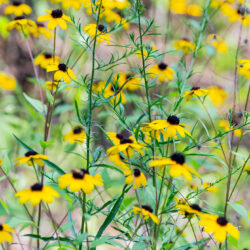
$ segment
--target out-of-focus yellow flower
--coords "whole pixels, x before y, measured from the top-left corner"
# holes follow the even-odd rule
[[[123,169],[127,170],[128,168],[128,163],[123,162],[125,161],[125,158],[120,154],[122,153],[117,153],[119,154],[112,154],[108,156],[108,159],[113,162],[114,165],[122,168]]]
[[[79,10],[81,7],[83,0],[62,0],[62,8],[65,9],[69,9],[71,7],[76,10]]]
[[[44,24],[37,22],[36,25],[36,27],[32,27],[29,29],[29,33],[35,37],[40,37],[38,36],[42,35],[47,39],[51,39],[53,36],[53,34],[48,30],[47,29],[44,25]]]
[[[186,12],[186,0],[170,0],[170,9],[173,13],[180,14],[185,14]]]
[[[211,184],[212,183],[209,183],[203,182],[203,185],[201,186],[200,187],[201,188],[211,192],[216,193],[218,192],[218,188],[217,187],[213,185],[212,187]],[[194,184],[191,184],[190,187],[192,190],[197,190],[198,187],[199,189],[199,186]]]
[[[13,75],[6,74],[2,72],[0,72],[0,87],[6,90],[11,91],[15,89],[16,87],[16,81]]]
[[[225,132],[227,132],[233,129],[233,127],[231,126],[230,125],[229,121],[225,120],[220,120],[219,125],[220,127],[224,128]],[[240,137],[242,134],[242,130],[240,129],[235,129],[236,130],[233,130],[233,134],[234,132],[235,136]]]
[[[70,23],[72,23],[72,22],[69,16],[65,15],[62,10],[58,9],[52,11],[50,10],[44,10],[48,13],[49,13],[48,15],[44,15],[37,18],[37,21],[40,22],[48,21],[48,29],[52,30],[59,26],[63,29],[67,29],[67,25],[66,21]]]
[[[221,105],[225,103],[225,99],[228,97],[228,93],[223,89],[221,87],[215,86],[210,86],[208,89],[208,95],[212,102],[216,107],[220,107]]]
[[[29,15],[32,11],[31,7],[29,5],[25,4],[20,1],[16,0],[14,0],[13,3],[7,6],[4,11],[4,14],[8,15],[13,14],[16,16],[21,16],[25,14],[25,15]]]
[[[142,56],[142,53],[143,53],[144,58],[148,60],[148,59],[152,59],[153,57],[152,58],[151,53],[157,50],[156,46],[152,45],[154,46],[146,46],[146,48],[143,48],[143,51],[141,54],[141,50],[137,50],[136,53],[139,58],[143,57]]]
[[[133,207],[132,213],[133,212],[135,214],[140,214],[138,215],[143,216],[144,221],[145,220],[151,218],[154,223],[159,224],[159,218],[155,215],[153,214],[153,210],[150,206],[146,205],[142,205],[142,209],[139,207]]]
[[[10,2],[7,0],[0,0],[0,4],[8,4]]]
[[[57,81],[46,81],[44,86],[43,87],[43,88],[47,87],[49,89],[47,90],[54,91],[57,89],[59,82]]]
[[[121,73],[120,72],[118,76],[117,74],[114,78],[114,81],[117,81],[118,79],[118,85],[124,89],[127,89],[131,91],[134,91],[140,88],[141,86],[140,78],[139,77],[135,77],[129,74]]]
[[[189,39],[183,38],[183,39],[175,41],[174,44],[175,49],[177,50],[181,50],[186,54],[191,53],[195,51],[195,47],[196,47],[194,43],[192,43]]]
[[[230,4],[235,2],[235,0],[212,0],[211,5],[210,3],[210,7],[215,8],[221,7],[223,4],[228,3]]]
[[[160,63],[155,65],[151,67],[148,71],[148,74],[149,72],[151,78],[153,78],[157,77],[158,81],[162,83],[167,79],[168,81],[172,81],[175,73],[175,71],[168,66],[168,65],[163,62]]]
[[[200,6],[193,4],[189,5],[186,7],[186,13],[187,15],[197,17],[202,15],[202,8]]]
[[[70,144],[79,143],[77,144],[82,144],[86,138],[86,135],[83,128],[79,126],[75,128],[74,129],[64,136],[64,141],[69,141]]]
[[[249,176],[250,174],[250,165],[246,165],[248,166],[245,166],[245,170]]]
[[[118,24],[121,24],[124,29],[127,30],[129,28],[129,24],[124,17],[124,15],[119,11],[117,12],[110,9],[105,9],[105,11],[103,13],[103,17],[104,17],[106,22],[109,23],[114,22]]]
[[[250,60],[246,59],[240,59],[238,62],[238,70],[239,74],[243,75],[244,76],[248,79],[250,79]]]
[[[39,65],[42,68],[47,69],[48,66],[54,63],[57,64],[59,63],[60,59],[59,57],[55,56],[53,58],[53,55],[49,53],[42,53],[44,54],[39,54],[35,59],[34,61],[35,65]]]
[[[140,188],[140,186],[145,186],[147,185],[147,181],[145,175],[137,168],[133,169],[133,173],[129,168],[126,170],[124,170],[124,174],[126,175],[125,183],[129,185],[129,184],[133,183],[133,188],[136,189]]]
[[[101,43],[102,42],[106,41],[107,44],[109,44],[111,40],[111,38],[106,32],[105,26],[101,24],[98,25],[98,28],[96,24],[87,24],[89,25],[85,26],[84,30],[87,34],[93,38],[96,36],[97,41]],[[96,32],[97,30],[97,34]]]
[[[14,20],[9,22],[7,26],[7,30],[10,31],[13,29],[16,29],[25,33],[23,34],[29,34],[30,29],[36,28],[36,23],[34,21],[26,19],[25,16],[17,16]]]
[[[185,99],[186,97],[188,101],[193,97],[199,97],[207,94],[208,92],[208,90],[204,89],[199,88],[201,87],[191,87],[193,88],[189,91],[186,91],[183,96]]]
[[[196,215],[200,216],[202,211],[202,210],[198,204],[192,204],[190,205],[186,203],[187,204],[178,204],[174,207],[177,209],[179,209],[178,213],[185,215],[185,217],[187,217],[191,216]]]
[[[11,234],[9,234],[15,232],[16,231],[9,226],[10,225],[4,224],[0,224],[0,244],[1,244],[5,241],[9,243],[12,243],[13,242],[13,238]]]
[[[210,34],[207,38],[207,42],[216,49],[217,52],[222,53],[226,53],[228,51],[228,47],[227,44],[219,35],[215,34]]]
[[[141,129],[143,132],[144,134],[145,132],[147,137],[151,135],[153,139],[154,138],[157,138],[155,139],[160,140],[160,133],[164,136],[166,132],[165,129],[167,128],[168,124],[169,123],[165,120],[156,120],[149,123],[144,123],[145,127],[144,125]]]
[[[221,243],[226,239],[226,235],[229,234],[234,238],[238,240],[240,236],[240,233],[238,229],[226,220],[227,219],[223,217],[219,217],[218,215],[205,214],[201,214],[200,217],[199,225],[203,227],[204,227],[204,231],[207,233],[213,233],[214,235],[215,240],[220,243]]]

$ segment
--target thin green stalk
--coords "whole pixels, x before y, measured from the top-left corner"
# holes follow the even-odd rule
[[[188,219],[190,225],[194,236],[195,238],[198,249],[200,249],[199,243],[197,237],[193,226],[190,219]]]
[[[82,190],[82,216],[81,227],[80,231],[82,235],[84,231],[85,218],[86,208],[86,195]],[[82,241],[79,246],[79,250],[82,250]]]

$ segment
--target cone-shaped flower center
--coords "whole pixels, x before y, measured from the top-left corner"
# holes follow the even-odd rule
[[[193,88],[192,86],[191,92],[192,90],[196,90],[200,89],[200,87],[194,86]]]
[[[62,10],[58,9],[54,10],[53,10],[51,14],[52,17],[55,18],[61,18],[63,14]]]
[[[98,24],[98,29],[100,32],[104,31],[105,26],[101,24],[99,26]]]
[[[191,208],[200,212],[202,211],[202,210],[198,204],[193,204],[189,206],[191,207]]]
[[[67,68],[66,64],[59,64],[58,67],[60,71],[66,72],[67,70]]]
[[[132,143],[134,142],[130,139],[128,138],[124,138],[120,140],[120,144]]]
[[[164,70],[168,67],[168,65],[162,62],[159,64],[158,65],[159,69]]]
[[[178,125],[180,121],[179,118],[173,115],[170,115],[167,120],[171,125]]]
[[[41,191],[43,189],[43,185],[39,183],[37,183],[33,185],[32,184],[31,189],[33,191]]]
[[[3,229],[3,227],[1,223],[0,225],[0,231],[4,230]]]
[[[150,212],[151,214],[153,211],[153,209],[148,205],[142,205],[142,208]]]
[[[16,6],[22,5],[21,4],[21,2],[19,1],[13,1],[13,5]]]
[[[182,37],[182,40],[187,41],[189,42],[190,40],[189,39],[184,37],[183,39]]]
[[[73,178],[78,179],[83,179],[85,174],[89,174],[89,172],[87,170],[83,169],[74,169],[73,171],[72,169],[73,177]]]
[[[139,177],[141,173],[139,169],[135,168],[134,171],[134,173],[133,173],[135,177]]]
[[[20,20],[25,19],[25,18],[24,14],[23,16],[18,16],[13,19],[15,20]]]
[[[44,55],[46,59],[48,59],[52,58],[52,55],[48,53],[45,53]]]
[[[27,157],[33,155],[37,155],[38,153],[32,150],[31,150],[25,153],[26,158]]]
[[[218,217],[217,222],[218,224],[222,226],[226,226],[228,222],[225,217]]]
[[[44,24],[40,22],[36,22],[36,25],[39,27],[45,27],[45,25]]]
[[[117,135],[116,133],[116,137],[120,140],[121,140],[125,137],[123,135],[118,133]]]
[[[183,154],[179,153],[175,153],[171,156],[171,160],[175,161],[177,163],[183,165],[181,164],[185,163],[185,156]]]
[[[124,160],[124,158],[120,153],[119,156],[120,160]]]
[[[78,126],[79,127],[76,127],[73,131],[74,134],[79,134],[83,131],[82,127]]]

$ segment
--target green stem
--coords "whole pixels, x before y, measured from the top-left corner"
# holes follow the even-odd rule
[[[85,218],[86,208],[86,195],[83,191],[82,193],[82,217],[81,226],[81,230],[80,231],[82,235],[84,231]],[[82,250],[82,241],[79,246],[79,250]]]

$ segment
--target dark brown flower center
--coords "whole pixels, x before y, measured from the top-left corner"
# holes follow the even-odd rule
[[[13,1],[13,5],[16,6],[18,6],[22,4],[20,1]]]
[[[51,59],[52,57],[52,55],[48,53],[45,53],[44,55],[46,59]]]
[[[67,70],[67,68],[66,64],[59,64],[58,67],[60,71],[66,72]]]
[[[142,205],[142,208],[150,212],[151,214],[153,211],[153,209],[148,205]]]
[[[101,32],[103,32],[105,28],[105,26],[101,24],[99,25],[98,26],[98,30]]]
[[[83,128],[79,126],[77,127],[73,130],[74,135],[75,134],[80,134],[83,130]]]
[[[36,25],[39,27],[45,27],[45,25],[44,24],[40,22],[36,22]]]
[[[222,226],[226,226],[228,222],[225,217],[218,217],[217,222],[218,224]]]
[[[32,155],[37,155],[38,153],[32,150],[31,150],[25,153],[26,158],[27,157],[31,156]]]
[[[199,90],[201,88],[199,87],[196,86],[192,87],[191,91]]]
[[[130,79],[132,76],[131,74],[127,74],[126,76],[126,80]]]
[[[120,144],[123,144],[130,143],[130,144],[134,142],[130,139],[128,138],[124,138],[120,140]]]
[[[202,210],[198,204],[193,204],[189,206],[191,207],[191,208],[200,212],[202,211]]]
[[[73,171],[72,169],[72,174],[74,179],[83,179],[85,174],[89,174],[89,172],[87,170],[83,169],[74,169]]]
[[[43,187],[43,185],[39,183],[37,183],[33,185],[32,184],[31,189],[33,191],[42,191]]]
[[[171,125],[178,125],[180,121],[178,117],[173,115],[170,115],[167,120]]]
[[[246,12],[246,8],[245,8],[241,6],[240,6],[237,11],[238,14],[243,16]]]
[[[55,18],[61,18],[63,14],[62,10],[58,9],[54,10],[53,10],[51,14],[52,17]]]
[[[120,160],[124,160],[124,158],[120,153],[119,156]]]
[[[133,172],[135,173],[133,173],[135,177],[139,177],[141,174],[140,170],[136,168],[135,168]]]
[[[0,225],[0,231],[4,230],[3,229],[3,225],[1,223]]]
[[[116,133],[116,137],[120,140],[124,139],[124,136],[123,135],[118,133],[117,135]]]
[[[162,62],[159,64],[158,65],[159,69],[161,70],[165,70],[168,66],[168,65]]]
[[[191,41],[187,38],[182,38],[183,41],[189,41],[187,42]]]
[[[23,16],[18,16],[13,19],[15,20],[20,20],[25,19],[25,18],[24,14]]]
[[[185,163],[185,156],[183,154],[179,153],[175,153],[171,156],[171,160],[172,160],[181,165]]]

